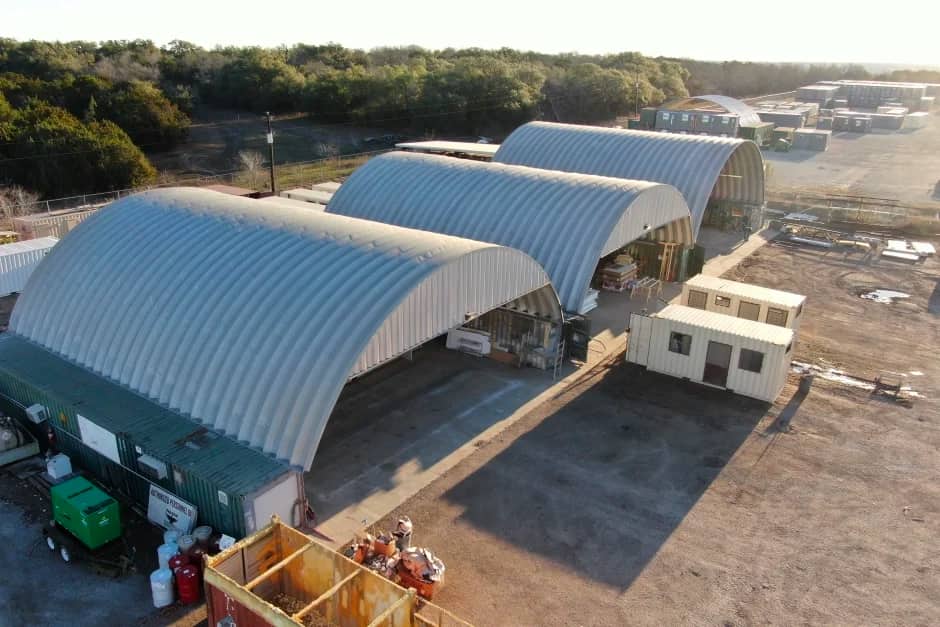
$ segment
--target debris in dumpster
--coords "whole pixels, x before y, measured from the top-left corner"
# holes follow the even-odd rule
[[[423,548],[410,548],[401,552],[400,561],[402,567],[414,577],[430,582],[439,582],[443,581],[445,567],[442,561],[438,558],[434,556],[430,550]]]
[[[342,551],[343,555],[363,565],[373,571],[407,588],[415,588],[419,595],[430,601],[436,589],[443,585],[445,566],[429,549],[410,547],[413,530],[413,524],[409,517],[403,515],[397,522],[395,530],[391,533],[380,531],[376,534],[365,532],[358,534],[352,543]]]
[[[272,598],[271,603],[276,606],[287,614],[291,616],[303,610],[306,604],[300,600],[290,595],[283,593],[278,593]],[[314,610],[299,619],[306,627],[333,627],[334,623],[328,621]]]

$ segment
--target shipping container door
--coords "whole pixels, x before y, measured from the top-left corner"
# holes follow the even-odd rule
[[[629,362],[645,366],[648,365],[652,328],[652,320],[650,317],[636,314],[631,314],[628,345],[627,360]]]
[[[722,387],[726,387],[731,357],[732,348],[730,345],[714,341],[709,341],[707,349],[706,358],[702,380],[706,383]]]

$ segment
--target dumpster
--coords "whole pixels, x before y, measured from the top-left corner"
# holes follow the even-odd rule
[[[420,600],[413,588],[407,590],[287,525],[274,516],[270,525],[214,556],[207,557],[204,578],[208,625],[300,627],[307,625],[337,625],[341,627],[366,627],[370,625],[392,625],[399,627],[466,627],[470,625],[433,604]]]

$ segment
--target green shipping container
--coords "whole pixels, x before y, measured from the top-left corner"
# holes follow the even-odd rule
[[[119,506],[117,501],[82,477],[77,477],[52,487],[51,492],[54,519],[56,524],[64,528],[90,549],[96,549],[121,536],[121,528]]]

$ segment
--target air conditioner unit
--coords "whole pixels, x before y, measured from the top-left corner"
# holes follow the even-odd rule
[[[137,460],[139,469],[142,474],[153,480],[161,480],[167,478],[168,474],[166,464],[162,461],[149,455],[144,454],[138,457]]]
[[[26,408],[26,414],[31,422],[38,424],[47,419],[47,410],[42,404],[35,404]]]

